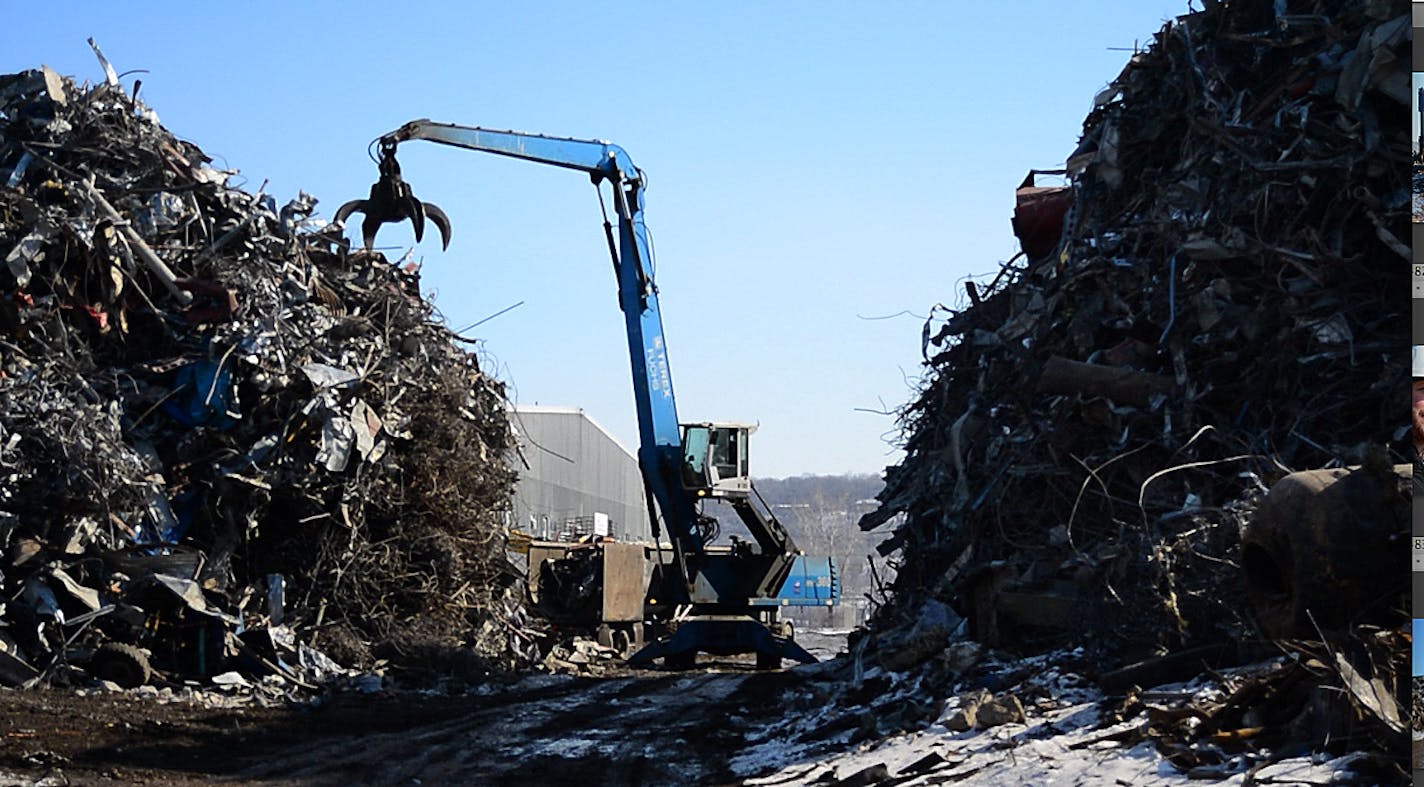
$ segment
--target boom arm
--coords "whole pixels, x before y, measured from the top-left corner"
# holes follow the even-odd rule
[[[609,245],[618,279],[619,301],[625,317],[640,434],[639,462],[648,492],[656,501],[675,547],[685,585],[695,568],[686,564],[702,554],[704,547],[695,527],[698,516],[694,500],[682,490],[679,474],[682,460],[682,444],[656,288],[653,280],[643,214],[643,177],[624,150],[612,143],[572,139],[416,120],[383,137],[381,142],[424,140],[577,170],[589,174],[596,185],[605,179],[611,183],[618,220],[618,245],[615,251],[610,228]]]

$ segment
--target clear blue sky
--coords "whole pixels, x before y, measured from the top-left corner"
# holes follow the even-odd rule
[[[1412,676],[1424,675],[1424,619],[1414,618],[1412,622]]]
[[[616,141],[648,175],[647,222],[654,236],[671,366],[683,420],[759,421],[752,457],[756,476],[879,471],[893,460],[894,419],[861,411],[906,403],[918,376],[921,317],[935,302],[958,303],[966,276],[991,272],[1018,249],[1009,227],[1014,189],[1029,168],[1057,167],[1072,150],[1094,94],[1121,71],[1135,42],[1145,42],[1186,3],[721,2],[717,3],[103,3],[54,8],[27,2],[10,9],[0,66],[6,73],[45,64],[83,80],[103,77],[84,39],[93,35],[117,70],[144,69],[142,95],[169,128],[283,202],[303,189],[320,198],[320,216],[365,193],[376,172],[365,152],[369,140],[414,118]],[[415,251],[424,262],[424,283],[451,326],[458,329],[521,300],[525,305],[478,328],[487,362],[519,402],[583,407],[632,447],[637,441],[625,340],[593,188],[576,172],[413,142],[402,147],[402,166],[418,197],[444,207],[455,227],[448,253],[428,237]],[[409,228],[387,226],[381,245],[411,242]]]

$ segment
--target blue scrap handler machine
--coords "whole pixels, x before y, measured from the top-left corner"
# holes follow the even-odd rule
[[[394,154],[400,142],[422,140],[577,170],[591,176],[602,206],[604,183],[610,188],[617,219],[617,234],[605,211],[603,224],[617,279],[620,306],[625,318],[640,437],[638,455],[654,536],[652,543],[602,541],[588,544],[533,542],[528,545],[530,599],[553,618],[597,628],[599,639],[629,654],[630,665],[646,665],[661,657],[666,668],[691,668],[699,652],[718,655],[755,653],[758,669],[778,668],[784,658],[811,664],[816,659],[794,640],[790,620],[782,620],[782,608],[834,606],[840,591],[836,568],[830,558],[805,556],[751,485],[748,465],[750,424],[719,422],[679,423],[644,217],[645,177],[622,148],[607,142],[571,139],[415,120],[378,139],[380,177],[366,200],[355,200],[339,207],[334,220],[341,224],[354,212],[364,212],[363,239],[369,249],[381,223],[410,219],[419,241],[428,217],[449,247],[450,221],[437,206],[417,200],[402,177]],[[708,500],[730,505],[753,539],[717,545],[717,521],[703,510]]]

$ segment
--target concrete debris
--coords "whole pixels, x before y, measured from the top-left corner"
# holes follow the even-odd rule
[[[1004,265],[990,283],[971,282],[963,308],[935,307],[921,335],[927,370],[920,395],[900,411],[905,460],[888,470],[880,508],[860,521],[865,531],[895,523],[880,552],[891,557],[896,576],[865,635],[864,662],[954,676],[915,633],[927,604],[946,605],[967,624],[952,637],[1027,655],[1081,644],[1100,672],[1179,653],[1279,636],[1328,638],[1337,655],[1289,668],[1291,692],[1236,698],[1258,723],[1220,724],[1213,732],[1261,725],[1252,740],[1398,753],[1395,705],[1403,698],[1402,661],[1368,657],[1380,642],[1393,643],[1407,609],[1408,445],[1399,403],[1408,384],[1409,317],[1399,293],[1400,247],[1409,230],[1408,4],[1321,0],[1284,12],[1285,4],[1222,2],[1170,21],[1099,98],[1067,163],[1065,191],[1023,183],[1016,222],[1027,254]],[[1359,465],[1350,510],[1367,513],[1318,528],[1272,541],[1260,526],[1259,552],[1243,555],[1242,534],[1267,489],[1295,469],[1330,468],[1334,478]],[[1297,701],[1349,706],[1356,725],[1348,735],[1322,736]],[[1315,561],[1298,593],[1271,586],[1272,566],[1289,551]],[[1235,650],[1228,656],[1161,666],[1196,671],[1245,663]],[[1184,769],[1213,764],[1170,754]]]
[[[547,652],[540,665],[551,673],[590,675],[609,674],[625,670],[623,661],[630,653],[581,636],[569,635],[558,637],[545,635],[545,646]]]
[[[977,724],[977,704],[963,704],[951,710],[949,714],[941,720],[945,727],[954,732],[964,732],[975,728]]]
[[[504,553],[505,515],[514,477],[502,460],[510,443],[502,385],[485,374],[420,295],[419,266],[356,250],[314,214],[316,199],[303,193],[280,209],[273,197],[236,188],[196,145],[176,138],[115,77],[90,86],[42,69],[0,76],[0,461],[0,684],[68,683],[104,671],[95,660],[113,643],[109,657],[149,662],[163,679],[206,678],[229,690],[261,685],[314,686],[383,659],[393,667],[506,668],[538,657]]]
[[[1023,706],[1019,699],[1011,694],[1005,694],[998,697],[990,697],[978,707],[977,712],[976,726],[981,729],[987,729],[1011,723],[1024,723],[1026,718]]]
[[[1011,723],[1025,723],[1026,717],[1022,702],[1010,692],[997,695],[983,689],[977,689],[960,695],[947,703],[938,723],[942,724],[951,731],[962,732],[974,729],[988,729]]]

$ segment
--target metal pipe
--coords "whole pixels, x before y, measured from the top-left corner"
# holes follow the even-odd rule
[[[105,198],[101,192],[89,180],[79,180],[89,197],[99,209],[101,213],[123,232],[126,238],[137,251],[147,266],[160,280],[179,303],[186,306],[192,303],[192,295],[178,286],[176,276],[163,260],[154,252],[130,225]]]

